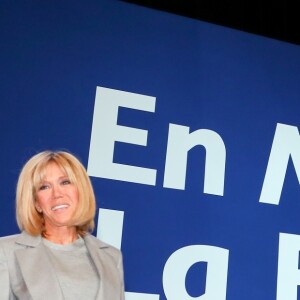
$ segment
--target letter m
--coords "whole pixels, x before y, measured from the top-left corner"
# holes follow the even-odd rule
[[[279,203],[284,181],[289,160],[291,158],[293,162],[297,176],[299,184],[300,184],[300,139],[299,132],[297,127],[278,123],[276,129],[273,142],[265,177],[261,193],[259,202],[267,203],[271,204],[278,205]]]

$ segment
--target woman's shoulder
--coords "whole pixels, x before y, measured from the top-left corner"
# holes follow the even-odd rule
[[[21,233],[7,236],[0,237],[0,245],[7,245],[14,244],[18,238],[22,235],[20,234]]]
[[[115,247],[109,244],[104,242],[96,237],[90,234],[87,234],[84,238],[84,240],[90,244],[92,244],[96,247],[100,249],[102,249],[111,254],[114,256],[118,256],[121,255],[121,251]]]
[[[11,253],[13,253],[16,243],[20,235],[21,234],[13,234],[15,235],[3,236],[5,237],[0,237],[0,263],[2,262],[4,258],[11,255]]]
[[[84,236],[84,240],[87,241],[91,242],[92,243],[100,248],[111,248],[118,249],[113,246],[107,243],[106,243],[98,238],[91,234],[87,234]]]
[[[4,248],[17,247],[25,247],[23,246],[35,247],[40,243],[41,237],[39,236],[32,236],[24,231],[22,233],[7,236],[1,237],[0,238],[0,247]]]

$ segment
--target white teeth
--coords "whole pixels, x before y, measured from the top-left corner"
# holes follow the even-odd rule
[[[53,207],[52,210],[55,211],[59,209],[66,208],[69,206],[66,204],[61,204],[63,205],[58,205]]]

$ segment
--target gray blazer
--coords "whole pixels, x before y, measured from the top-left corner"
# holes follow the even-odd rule
[[[63,296],[54,270],[47,256],[45,247],[40,236],[34,237],[24,232],[23,233],[0,238],[0,300],[7,300],[17,299],[26,300],[63,300]],[[113,247],[104,243],[98,239],[91,235],[86,235],[84,238],[86,246],[97,269],[100,280],[100,286],[96,300],[124,300],[124,289],[122,255],[120,251]]]

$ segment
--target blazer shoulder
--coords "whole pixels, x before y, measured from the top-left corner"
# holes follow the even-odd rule
[[[7,246],[15,244],[15,243],[21,235],[22,234],[16,234],[12,235],[0,237],[0,246],[4,247]]]
[[[112,255],[117,257],[121,255],[121,251],[115,247],[109,244],[104,242],[101,240],[90,234],[87,234],[84,239],[87,241],[100,249],[102,249],[106,252]]]
[[[0,263],[7,259],[7,257],[10,257],[13,252],[15,248],[17,239],[19,238],[20,234],[16,234],[14,235],[0,237]]]
[[[25,232],[25,231],[18,234],[7,236],[5,236],[0,238],[0,248],[2,248],[6,250],[21,248],[28,247],[36,247],[40,244],[41,240],[41,236],[32,236]]]

